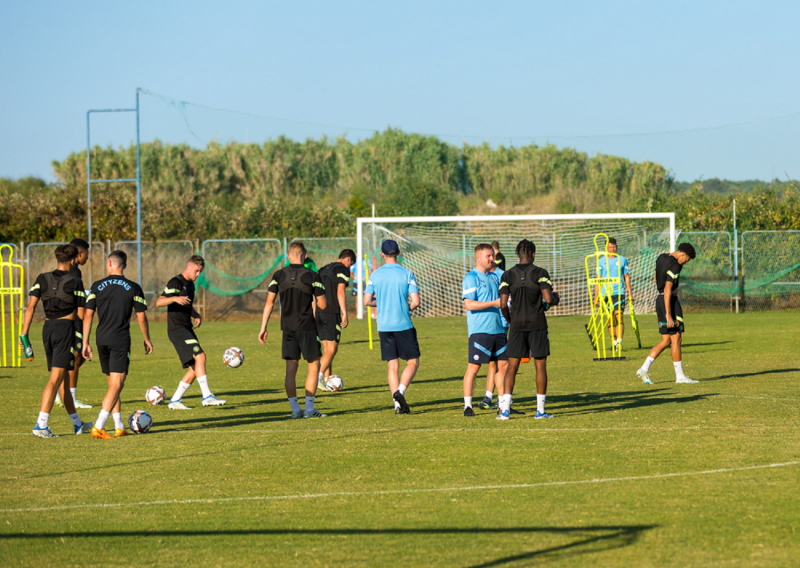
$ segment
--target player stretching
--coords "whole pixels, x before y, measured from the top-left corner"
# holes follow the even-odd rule
[[[475,248],[476,268],[467,274],[462,283],[462,297],[467,314],[469,342],[468,353],[468,366],[464,378],[464,417],[473,417],[472,400],[475,378],[482,364],[496,364],[497,371],[495,376],[499,399],[504,397],[504,380],[507,364],[507,341],[500,311],[499,286],[497,281],[489,272],[494,263],[494,251],[490,244],[478,244]]]
[[[628,301],[633,302],[628,263],[626,257],[617,254],[617,243],[614,237],[608,239],[607,257],[603,256],[598,259],[598,276],[602,278],[616,278],[620,276],[620,272],[624,279]],[[625,306],[626,298],[624,291],[620,292],[620,286],[615,283],[610,285],[613,302],[614,315],[609,322],[609,332],[615,347],[621,347],[624,333],[623,315]],[[596,284],[595,289],[595,304],[599,294],[606,291]],[[619,266],[617,260],[619,258]]]
[[[516,252],[520,263],[504,272],[500,286],[500,302],[502,313],[511,325],[508,341],[508,366],[505,383],[505,397],[501,397],[499,420],[506,420],[510,418],[512,397],[516,375],[521,359],[529,356],[534,359],[536,375],[537,405],[536,419],[553,418],[545,410],[547,383],[546,360],[550,353],[545,311],[559,303],[559,296],[552,289],[552,283],[546,270],[533,264],[535,256],[535,243],[524,239],[517,244]],[[512,300],[511,309],[507,303],[510,295]]]
[[[59,437],[52,433],[48,425],[49,417],[57,392],[64,381],[68,379],[68,371],[74,367],[75,323],[78,308],[84,308],[86,299],[83,283],[70,272],[78,253],[76,247],[69,244],[57,246],[55,253],[58,266],[56,271],[39,274],[29,293],[30,299],[24,317],[22,334],[27,336],[38,300],[42,301],[46,319],[42,330],[43,340],[50,377],[42,395],[40,411],[33,434],[42,438],[50,438]],[[75,408],[71,392],[65,388],[62,401],[74,426],[74,434],[80,434],[90,431],[92,424],[82,422]]]
[[[314,404],[320,366],[321,351],[313,309],[313,303],[316,299],[318,312],[326,308],[325,289],[318,273],[312,271],[303,265],[306,258],[306,250],[302,242],[294,241],[288,246],[287,257],[291,264],[274,273],[268,288],[268,294],[262,317],[262,323],[258,338],[261,344],[265,345],[268,336],[267,325],[274,306],[276,296],[280,296],[282,341],[282,357],[286,362],[285,389],[292,410],[291,419],[326,417],[315,408]],[[297,399],[296,377],[301,356],[308,362],[308,373],[305,385],[305,411],[301,408]]]
[[[126,267],[127,256],[124,252],[118,250],[111,252],[106,261],[107,277],[94,283],[87,299],[85,316],[82,331],[85,338],[90,338],[93,316],[96,310],[99,321],[95,339],[102,372],[107,376],[108,391],[102,403],[102,407],[97,420],[91,431],[92,438],[110,439],[127,435],[121,416],[121,402],[120,397],[129,367],[131,342],[130,331],[130,322],[132,311],[136,312],[138,322],[144,338],[145,353],[149,355],[154,350],[149,335],[149,326],[145,312],[147,308],[144,293],[139,284],[125,278],[123,272]],[[110,415],[116,427],[114,436],[109,435],[104,427]],[[83,348],[83,354],[86,360],[92,360],[93,355],[91,347],[87,340]]]
[[[323,353],[320,364],[320,370],[318,380],[318,388],[328,391],[325,381],[332,372],[332,362],[337,352],[342,329],[348,327],[348,318],[346,308],[346,288],[349,284],[350,267],[355,264],[356,256],[353,250],[346,249],[341,252],[337,261],[327,265],[318,271],[325,289],[326,307],[316,310],[316,321],[318,336],[322,343]]]
[[[74,366],[69,372],[69,386],[65,380],[60,389],[63,393],[64,388],[70,389],[75,407],[79,409],[89,409],[93,406],[84,403],[77,399],[76,394],[78,380],[79,370],[84,361],[82,355],[83,343],[83,326],[84,308],[78,308],[77,317],[74,322],[75,328],[75,349]],[[78,253],[71,270],[71,274],[76,278],[82,281],[82,274],[79,266],[84,266],[88,261],[90,244],[82,238],[75,238],[69,243],[77,248]],[[62,406],[61,398],[58,393],[55,401],[58,406]]]
[[[398,265],[399,245],[393,240],[387,240],[382,243],[381,252],[385,264],[370,274],[363,298],[365,306],[378,308],[377,325],[380,339],[382,360],[387,361],[388,371],[388,381],[394,402],[395,414],[410,414],[410,409],[404,396],[418,369],[420,354],[416,331],[411,321],[410,312],[419,306],[419,291],[414,273]],[[399,358],[407,361],[401,377],[399,375]]]
[[[489,409],[493,408],[492,400],[496,383],[497,367],[497,362],[490,362],[487,366],[487,374],[485,395],[479,405],[481,409]],[[489,270],[489,276],[493,277],[498,288],[499,287],[504,270],[498,267],[496,261],[493,261]],[[500,317],[502,322],[504,335],[507,337],[509,324],[501,313]],[[517,413],[518,411],[512,409],[512,413]],[[492,247],[494,251],[494,245]]]
[[[699,383],[689,378],[683,373],[681,347],[684,323],[681,305],[675,292],[679,285],[679,277],[683,266],[697,256],[694,247],[688,243],[681,243],[676,251],[670,254],[661,254],[656,260],[656,282],[658,293],[656,300],[656,310],[659,329],[662,339],[651,350],[643,365],[637,372],[637,376],[646,384],[653,384],[649,375],[649,370],[652,363],[664,349],[671,345],[671,353],[676,376],[676,383]]]
[[[196,377],[202,392],[202,406],[223,405],[227,402],[216,397],[209,389],[206,368],[206,357],[193,330],[199,327],[202,322],[200,314],[193,308],[195,289],[194,283],[204,269],[204,259],[198,255],[193,255],[189,260],[184,271],[170,280],[156,303],[156,307],[168,307],[168,336],[175,348],[183,366],[186,371],[168,405],[170,409],[186,410],[191,409],[182,403],[182,397]]]

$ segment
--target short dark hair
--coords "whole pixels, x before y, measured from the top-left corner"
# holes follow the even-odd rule
[[[115,266],[125,268],[127,265],[127,255],[124,251],[118,250],[114,250],[109,254],[108,258],[113,260],[112,261]]]
[[[354,263],[356,262],[356,255],[354,251],[350,249],[343,249],[338,257],[340,260],[349,259]]]
[[[492,241],[490,246],[495,249],[500,250],[500,245],[498,241]]]
[[[610,237],[609,239],[608,237],[608,244],[618,245],[617,244],[617,242],[615,238],[614,237]]]
[[[303,254],[308,254],[304,245],[301,241],[292,241],[288,246],[287,252],[287,256],[291,253],[299,252]]]
[[[90,244],[85,240],[81,238],[75,238],[69,243],[74,246],[78,249],[88,252],[90,248]]]
[[[74,245],[70,244],[60,245],[55,249],[55,254],[56,258],[59,263],[63,263],[71,261],[78,256],[78,250]]]
[[[203,268],[205,267],[205,262],[203,257],[199,255],[192,255],[189,260],[189,263],[191,263]]]
[[[678,246],[677,250],[687,255],[691,259],[696,259],[696,253],[695,249],[692,244],[688,243],[682,243]]]
[[[479,243],[479,244],[475,246],[474,251],[477,256],[477,253],[483,250],[492,250],[493,252],[493,246],[489,244],[485,243]]]
[[[522,239],[518,244],[516,248],[516,253],[518,257],[523,254],[532,258],[534,256],[536,248],[535,244],[533,242],[526,239]]]

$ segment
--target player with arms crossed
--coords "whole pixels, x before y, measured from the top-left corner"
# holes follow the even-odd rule
[[[323,353],[320,364],[320,370],[318,380],[318,388],[329,391],[325,381],[332,372],[332,362],[337,352],[342,330],[348,326],[348,318],[346,308],[346,289],[349,284],[350,267],[355,264],[356,254],[350,249],[346,249],[341,252],[337,261],[327,265],[319,270],[319,275],[325,289],[326,303],[326,308],[317,309],[315,314],[318,336],[322,343]]]
[[[25,313],[21,335],[26,336],[29,331],[37,303],[41,299],[44,309],[46,319],[42,331],[48,369],[50,377],[42,395],[40,411],[33,434],[42,438],[52,438],[56,437],[48,426],[49,416],[59,389],[69,376],[69,370],[74,367],[75,334],[75,320],[79,308],[84,309],[86,297],[82,281],[71,273],[71,268],[78,253],[76,247],[70,244],[58,246],[55,251],[58,266],[56,271],[39,274],[29,293],[30,299]],[[73,424],[75,435],[90,431],[92,424],[82,422],[75,408],[70,390],[64,388],[62,402]]]
[[[81,336],[88,339],[91,333],[93,314],[97,313],[99,321],[95,339],[102,372],[107,376],[108,392],[103,400],[100,413],[91,432],[92,438],[105,439],[117,438],[127,435],[121,416],[121,402],[120,397],[129,368],[131,339],[130,334],[130,321],[132,312],[136,313],[139,325],[144,338],[145,353],[149,355],[154,350],[149,335],[149,326],[145,311],[147,307],[143,291],[139,284],[125,278],[123,272],[126,267],[127,256],[123,251],[115,250],[106,259],[107,277],[94,283],[91,288],[87,301]],[[93,360],[93,352],[87,340],[82,350],[85,360]],[[109,435],[104,427],[110,415],[116,427],[114,436]]]
[[[201,316],[193,307],[195,292],[195,282],[204,269],[205,263],[203,257],[194,254],[189,260],[184,271],[170,280],[156,303],[156,307],[168,307],[168,337],[173,344],[181,361],[183,368],[187,370],[170,400],[168,407],[172,409],[188,410],[189,408],[182,403],[182,397],[196,378],[201,388],[203,406],[213,406],[224,405],[226,401],[218,398],[210,391],[206,369],[206,357],[193,330],[201,326]]]
[[[387,361],[388,373],[388,380],[395,408],[395,414],[410,414],[410,409],[404,396],[418,369],[420,354],[416,331],[410,317],[410,312],[419,306],[419,291],[414,273],[398,264],[399,247],[395,240],[387,240],[382,243],[381,252],[385,264],[370,274],[363,298],[365,306],[378,308],[377,323],[381,347],[382,360]],[[407,361],[401,377],[399,376],[399,358]]]
[[[473,417],[472,400],[475,378],[482,364],[495,364],[497,368],[495,378],[499,398],[504,396],[504,380],[507,364],[507,341],[500,309],[499,285],[496,279],[489,273],[494,264],[494,251],[491,245],[482,243],[475,247],[476,268],[467,274],[462,283],[462,298],[467,315],[469,343],[468,352],[468,366],[464,378],[464,417]]]
[[[626,257],[617,254],[617,243],[614,237],[608,239],[607,256],[600,257],[598,261],[598,278],[616,278],[622,274],[627,292],[627,300],[633,302],[631,287],[630,272]],[[616,283],[609,284],[614,304],[614,313],[612,318],[609,322],[609,332],[615,347],[621,346],[624,333],[623,315],[626,301],[626,295]],[[598,295],[606,289],[601,290],[601,286],[595,285],[595,303],[597,303]]]
[[[499,420],[506,420],[510,418],[512,397],[515,380],[521,358],[533,357],[536,371],[537,405],[536,419],[546,419],[554,416],[545,412],[547,384],[546,360],[550,353],[545,311],[559,303],[559,295],[553,291],[549,273],[544,269],[533,264],[535,256],[535,243],[523,239],[517,246],[516,251],[520,263],[504,272],[500,286],[500,305],[503,314],[510,324],[508,343],[508,366],[505,383],[505,397],[501,397]],[[510,310],[508,306],[509,295],[512,301]]]
[[[268,335],[267,326],[274,307],[275,298],[280,296],[282,341],[282,357],[286,362],[285,389],[292,410],[291,419],[327,417],[316,409],[314,405],[322,352],[317,332],[317,326],[314,316],[313,302],[316,301],[317,312],[326,308],[325,288],[318,273],[305,267],[306,250],[302,242],[295,241],[289,244],[287,254],[290,264],[274,273],[268,288],[268,294],[262,317],[262,323],[258,338],[261,344],[265,346]],[[301,408],[297,399],[296,377],[301,356],[308,362],[308,372],[305,384],[305,411]]]
[[[697,256],[694,247],[688,243],[681,243],[676,251],[670,254],[661,254],[656,261],[656,283],[658,291],[656,302],[656,310],[659,329],[662,339],[651,350],[642,367],[637,370],[637,377],[641,379],[644,384],[653,384],[649,375],[650,366],[663,350],[671,346],[671,352],[676,378],[676,383],[689,384],[699,382],[688,377],[683,373],[681,347],[684,323],[681,305],[675,292],[679,285],[680,272],[685,264]]]

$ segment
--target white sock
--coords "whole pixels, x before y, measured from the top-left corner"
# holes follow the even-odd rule
[[[37,421],[37,426],[40,428],[44,428],[48,427],[49,413],[44,412],[40,412]]]
[[[314,411],[314,407],[315,397],[313,396],[306,396],[305,399],[305,408],[306,412],[312,412]]]
[[[471,407],[472,405],[472,397],[470,396],[465,396],[464,399],[464,404],[465,408],[467,407]]]
[[[504,399],[501,407],[503,411],[509,411],[511,406],[512,400],[512,395],[508,394],[501,397]]]
[[[673,362],[673,365],[675,370],[676,378],[681,378],[685,376],[682,367],[682,361],[677,361],[679,362]]]
[[[206,398],[212,395],[208,385],[207,375],[197,377],[197,381],[201,389],[203,398]]]
[[[121,413],[112,413],[112,415],[116,430],[117,429],[125,429],[125,427],[121,417]]]
[[[71,388],[69,389],[71,393],[73,398],[73,402],[77,400],[76,396],[76,392],[77,388]]]
[[[104,429],[107,421],[110,415],[108,411],[101,409],[101,410],[95,423],[95,427],[99,429]]]
[[[180,401],[185,393],[191,385],[182,381],[180,381],[178,386],[175,392],[169,402],[175,402]]]
[[[545,406],[546,394],[537,394],[537,413],[544,414],[545,412]]]
[[[398,392],[399,391],[401,395],[405,395],[406,389],[407,391],[407,386],[400,384],[398,388]]]
[[[651,365],[655,359],[651,357],[648,356],[645,361],[641,368],[645,371],[648,372]]]
[[[396,401],[393,400],[395,409],[397,409],[401,408],[400,404]]]
[[[288,398],[288,400],[291,406],[293,414],[301,411],[302,409],[300,406],[298,402],[297,397],[290,397],[292,398]]]
[[[319,372],[318,377],[318,383],[323,383],[324,381],[324,374],[321,372]]]
[[[488,389],[485,393],[485,398],[489,399],[490,403],[493,398],[493,391],[488,391]]]
[[[69,414],[69,416],[74,426],[79,426],[83,423],[79,417],[78,413],[76,412],[77,413]]]

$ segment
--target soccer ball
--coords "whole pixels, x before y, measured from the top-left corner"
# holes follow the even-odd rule
[[[147,433],[151,428],[153,421],[151,416],[146,411],[138,410],[131,414],[128,420],[128,423],[130,430],[137,434]]]
[[[165,392],[163,388],[155,386],[148,389],[146,393],[146,401],[152,405],[156,405],[160,404],[165,401]]]
[[[244,361],[244,354],[239,348],[235,347],[229,347],[225,352],[223,356],[223,362],[228,366],[232,368],[236,368],[242,365]]]
[[[330,375],[326,380],[326,386],[333,392],[340,392],[343,388],[343,381],[341,377],[336,375]]]

